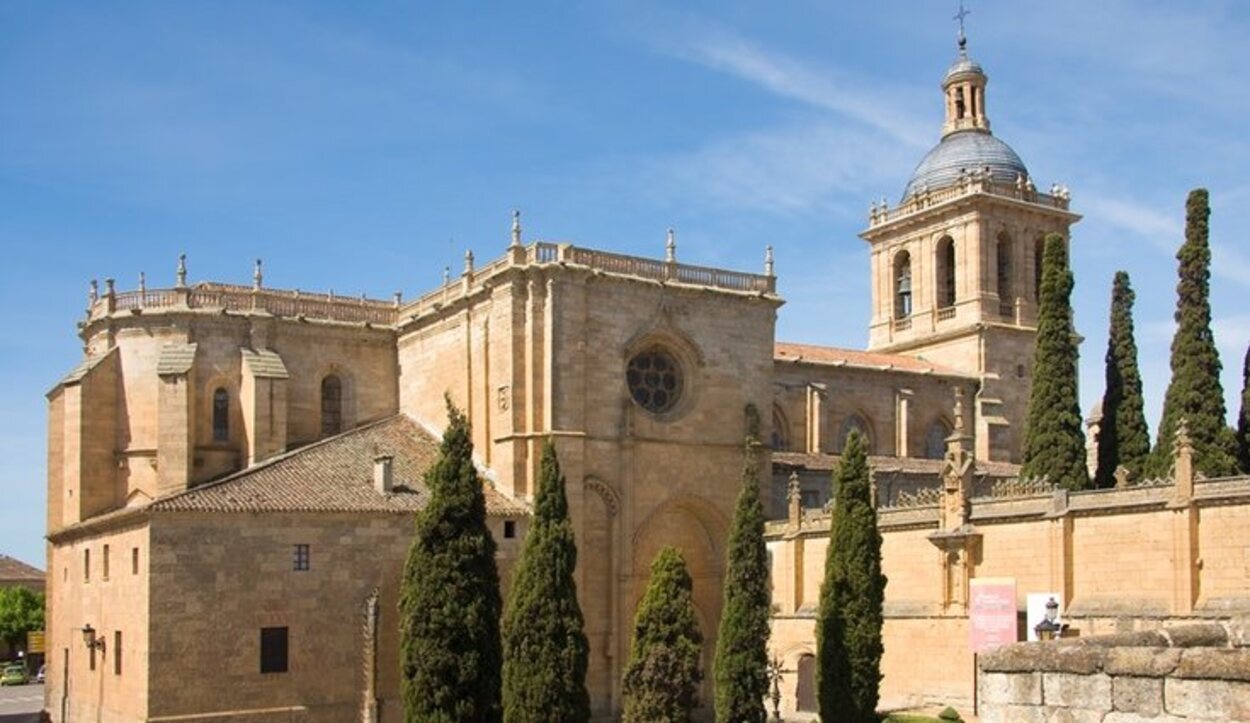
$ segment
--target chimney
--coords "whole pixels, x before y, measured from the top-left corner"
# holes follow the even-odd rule
[[[377,491],[382,494],[388,494],[392,492],[394,487],[393,474],[393,457],[390,455],[379,455],[374,458],[374,486]]]

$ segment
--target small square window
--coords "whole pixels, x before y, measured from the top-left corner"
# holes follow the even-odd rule
[[[310,569],[310,545],[306,544],[295,544],[294,549],[293,569],[296,571],[306,571]]]
[[[503,537],[506,539],[514,539],[516,536],[516,522],[513,520],[505,520],[503,528]]]
[[[288,671],[288,627],[268,627],[260,629],[260,670],[261,674],[272,673],[284,673]]]

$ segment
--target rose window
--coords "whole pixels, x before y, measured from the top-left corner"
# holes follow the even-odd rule
[[[682,392],[682,378],[680,366],[672,355],[661,349],[650,349],[634,356],[629,362],[626,375],[627,386],[633,400],[647,411],[658,414],[668,411],[676,404]]]

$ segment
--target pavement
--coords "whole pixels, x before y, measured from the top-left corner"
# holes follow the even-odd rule
[[[0,687],[0,723],[37,723],[43,706],[44,688],[43,684],[33,685]]]

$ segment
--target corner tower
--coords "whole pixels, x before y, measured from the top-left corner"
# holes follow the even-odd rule
[[[1069,227],[1081,218],[1069,210],[1070,194],[1059,185],[1039,193],[1022,160],[1006,143],[992,135],[986,108],[987,74],[967,53],[967,41],[961,30],[958,55],[942,80],[945,114],[941,140],[918,164],[897,205],[872,204],[868,228],[859,235],[871,244],[872,306],[869,350],[916,356],[980,376],[981,383],[974,406],[977,458],[1018,462],[1021,456],[1035,333],[1042,241],[1049,232],[1069,236]]]

